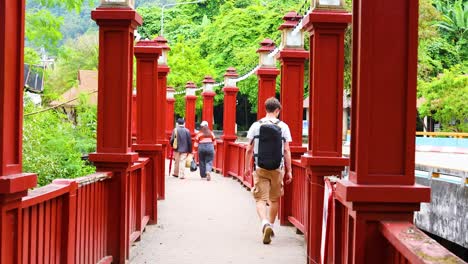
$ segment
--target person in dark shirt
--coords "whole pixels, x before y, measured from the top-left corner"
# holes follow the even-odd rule
[[[185,121],[182,117],[177,120],[177,125],[173,132],[171,136],[170,142],[173,147],[176,139],[176,148],[174,148],[174,153],[175,161],[173,175],[175,177],[180,177],[180,179],[185,179],[185,166],[187,157],[192,153],[192,141],[191,137],[190,132],[185,126]]]

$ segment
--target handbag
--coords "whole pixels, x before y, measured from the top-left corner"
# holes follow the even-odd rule
[[[193,159],[193,155],[192,154],[188,154],[185,162],[185,166],[186,168],[190,168],[191,167],[191,163]]]
[[[190,171],[193,172],[197,170],[197,165],[195,161],[195,159],[192,159],[190,166]]]
[[[178,146],[177,141],[177,128],[175,128],[174,131],[174,136],[172,144],[172,148],[176,150]]]

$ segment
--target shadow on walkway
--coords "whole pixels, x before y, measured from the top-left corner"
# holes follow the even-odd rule
[[[263,245],[259,221],[255,211],[255,204],[251,194],[235,180],[215,174],[211,182],[199,179],[198,171],[191,174],[184,180],[166,176],[166,200],[159,202],[158,215],[158,224],[147,227],[140,242],[133,246],[130,259],[131,263],[186,264],[222,264],[226,263],[241,264],[280,264],[284,263],[293,264],[301,264],[306,263],[304,236],[296,234],[295,228],[275,226],[276,235],[270,245]]]

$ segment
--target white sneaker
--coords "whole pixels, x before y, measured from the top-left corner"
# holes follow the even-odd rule
[[[275,236],[274,235],[274,232],[272,226],[269,224],[265,224],[263,227],[263,243],[266,244],[270,244],[271,242],[271,237]]]

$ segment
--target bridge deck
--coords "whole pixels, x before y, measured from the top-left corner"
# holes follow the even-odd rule
[[[273,264],[278,263],[301,264],[306,262],[304,236],[296,234],[295,228],[275,226],[276,236],[270,245],[263,245],[261,241],[260,223],[255,211],[255,204],[250,193],[237,182],[231,178],[224,178],[216,174],[211,182],[201,181],[197,171],[184,180],[177,179],[171,176],[166,178],[166,200],[159,203],[158,225],[148,226],[140,241],[132,250],[130,259],[131,263],[152,263],[177,264],[200,263],[208,264],[239,263]]]

